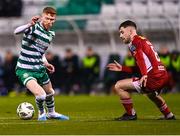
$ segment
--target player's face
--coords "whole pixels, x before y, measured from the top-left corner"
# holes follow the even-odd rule
[[[130,38],[131,32],[131,31],[129,27],[123,28],[125,27],[121,27],[119,31],[119,36],[123,42],[123,43],[128,44],[131,42],[131,36]]]
[[[54,23],[56,19],[56,15],[52,14],[48,14],[44,13],[43,12],[41,20],[43,25],[47,30],[51,28]]]

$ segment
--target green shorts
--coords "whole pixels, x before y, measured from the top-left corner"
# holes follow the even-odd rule
[[[26,86],[26,85],[28,81],[33,79],[37,81],[39,83],[37,84],[44,85],[46,84],[49,83],[50,80],[48,75],[46,71],[46,69],[42,69],[41,71],[34,71],[28,70],[17,68],[16,70],[16,74],[21,82]]]

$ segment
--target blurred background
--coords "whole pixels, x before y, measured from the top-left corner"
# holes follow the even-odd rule
[[[50,76],[57,95],[60,94],[75,95],[82,94],[95,95],[106,94],[108,95],[113,93],[113,85],[117,80],[138,75],[137,73],[132,75],[121,72],[118,73],[107,71],[106,67],[107,63],[112,62],[116,60],[122,64],[128,66],[132,66],[136,65],[127,48],[120,40],[118,36],[118,27],[120,23],[128,19],[130,19],[136,22],[138,26],[138,30],[139,34],[147,38],[152,42],[159,54],[162,61],[167,68],[170,76],[169,86],[162,91],[165,93],[180,91],[180,9],[180,0],[0,0],[0,95],[6,95],[15,96],[29,92],[19,83],[17,78],[15,75],[15,68],[18,55],[21,45],[21,41],[22,35],[16,36],[13,33],[14,29],[18,26],[28,23],[33,15],[39,15],[44,7],[49,6],[56,8],[58,16],[57,20],[52,29],[56,31],[56,36],[46,55],[48,61],[54,65],[56,69],[56,72]]]

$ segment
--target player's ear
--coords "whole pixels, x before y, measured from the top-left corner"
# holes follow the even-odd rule
[[[129,31],[131,35],[133,31],[131,27],[129,30]]]

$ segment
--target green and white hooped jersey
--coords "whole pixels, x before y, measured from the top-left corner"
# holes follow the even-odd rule
[[[17,66],[15,67],[23,69],[37,71],[42,69],[40,68],[44,68],[43,64],[42,57],[45,52],[50,44],[52,40],[55,35],[55,32],[53,31],[46,31],[40,23],[39,22],[37,23],[25,31],[23,37],[20,55],[17,62]]]

